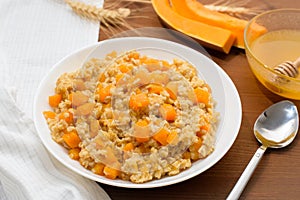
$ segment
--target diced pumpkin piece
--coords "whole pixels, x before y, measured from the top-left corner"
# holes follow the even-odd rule
[[[205,103],[203,104],[208,105],[209,101],[209,96],[210,96],[209,92],[201,88],[195,88],[194,91],[194,93],[196,97],[196,102],[199,103]]]
[[[168,144],[167,140],[169,133],[170,132],[166,129],[165,128],[161,128],[158,132],[153,135],[153,139],[154,139],[162,145],[166,145]]]
[[[209,132],[210,128],[210,124],[206,124],[201,126],[200,125],[200,130],[196,132],[196,134],[198,137],[202,137],[204,135]]]
[[[92,169],[91,170],[92,172],[98,175],[104,176],[105,175],[104,172],[105,165],[101,163],[96,163]]]
[[[103,84],[102,83],[98,83],[100,84],[97,84],[97,88],[96,89],[98,93],[99,91],[99,90],[103,88]]]
[[[111,91],[110,91],[112,87],[113,86],[109,85],[103,88],[100,88],[98,91],[99,97],[99,101],[102,103],[106,103],[107,101],[107,97],[111,96]]]
[[[58,107],[59,103],[62,101],[62,95],[60,94],[55,94],[53,95],[48,97],[49,105],[54,108]]]
[[[72,95],[72,105],[77,107],[78,106],[79,106],[87,102],[89,98],[89,97],[85,95],[81,92],[79,91],[75,91],[77,92],[73,92]]]
[[[62,137],[64,141],[70,148],[74,148],[78,147],[78,146],[81,141],[81,140],[76,131],[74,129],[73,131],[67,132],[64,133]]]
[[[74,92],[68,94],[68,100],[72,102],[73,98],[73,93]]]
[[[139,53],[134,51],[135,52],[131,52],[128,54],[128,58],[133,59],[139,59],[140,55]]]
[[[171,131],[168,136],[167,139],[167,143],[170,144],[177,144],[178,142],[178,135],[176,131]]]
[[[49,119],[54,119],[56,115],[56,113],[52,111],[44,111],[43,114],[46,120]]]
[[[143,64],[148,65],[159,65],[159,60],[152,58],[148,58],[144,60],[143,59]]]
[[[126,73],[132,69],[132,67],[125,64],[121,64],[119,67],[119,69],[122,73]]]
[[[181,15],[177,12],[172,9],[171,1],[167,0],[152,0],[152,4],[156,12],[161,18],[165,22],[170,26],[175,29],[183,33],[196,39],[203,45],[207,47],[211,48],[227,53],[229,53],[232,45],[236,38],[231,31],[218,27],[201,22],[196,20],[190,19]]]
[[[173,122],[175,120],[176,116],[176,111],[174,107],[170,104],[164,104],[160,106],[159,111],[161,117],[166,120],[170,122]]]
[[[98,78],[98,79],[100,82],[104,82],[106,79],[106,77],[104,73],[101,73]]]
[[[192,151],[196,151],[197,152],[200,148],[202,145],[202,140],[203,139],[199,138],[198,139],[195,143],[194,142],[191,146]]]
[[[170,67],[170,65],[168,61],[164,60],[161,61],[161,62],[163,66],[167,69],[171,68]]]
[[[144,64],[145,60],[149,59],[147,58],[149,57],[143,56],[139,58],[140,64]]]
[[[80,157],[79,154],[81,150],[82,149],[75,147],[77,148],[73,148],[69,150],[68,154],[71,159],[75,160],[79,160]]]
[[[136,111],[147,108],[150,103],[149,99],[147,95],[148,94],[142,93],[138,93],[140,94],[134,94],[130,96],[129,105],[129,106],[132,110]]]
[[[118,74],[114,77],[116,78],[116,83],[118,83],[124,76],[124,74]]]
[[[105,166],[103,171],[105,176],[106,177],[110,179],[116,179],[118,176],[120,172],[116,169],[106,166]]]
[[[70,124],[73,122],[73,114],[72,113],[68,111],[66,111],[62,112],[59,116],[59,119],[66,121],[69,125]]]
[[[134,136],[137,142],[145,142],[149,141],[150,137],[150,127],[148,125],[149,123],[145,120],[139,120],[139,121],[135,123],[134,128]]]
[[[76,111],[76,115],[81,116],[85,116],[91,114],[93,110],[95,105],[93,104],[95,103],[91,103],[90,102],[86,103],[82,105],[77,107]]]
[[[210,128],[210,125],[208,124],[201,126],[200,129],[201,130],[207,131],[208,132]]]
[[[187,151],[183,153],[182,158],[185,159],[190,159],[191,157],[191,153],[188,151]]]
[[[123,148],[124,151],[131,151],[135,148],[134,147],[133,143],[130,142],[126,144]]]
[[[148,91],[151,93],[160,94],[165,90],[163,86],[156,84],[150,84],[148,87]]]

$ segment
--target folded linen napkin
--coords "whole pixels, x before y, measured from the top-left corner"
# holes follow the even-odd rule
[[[0,75],[1,85],[13,86],[17,88],[17,93],[16,104],[30,117],[32,116],[33,100],[38,86],[41,80],[50,70],[52,66],[62,58],[80,48],[94,43],[98,41],[99,23],[83,19],[73,12],[71,8],[66,4],[64,0],[0,0]],[[73,0],[76,1],[82,1],[90,4],[93,3],[98,7],[103,0]]]
[[[11,95],[6,89],[0,88],[0,176],[0,199],[6,200],[15,199],[28,199],[32,200],[37,199],[61,200],[64,199],[68,200],[99,199],[103,200],[110,199],[103,189],[99,187],[97,183],[74,173],[65,167],[48,154],[37,135],[33,122],[21,111],[16,106]]]
[[[99,187],[97,183],[80,176],[69,170],[53,158],[46,150],[38,137],[32,121],[33,99],[42,78],[50,71],[52,66],[63,57],[84,46],[97,42],[98,38],[99,23],[91,22],[78,17],[62,0],[0,0],[0,78],[1,82],[0,97],[0,200],[21,199],[39,200],[44,199],[58,200],[63,199],[110,199],[103,189]],[[98,6],[103,4],[103,0],[85,0],[89,3],[94,3]],[[15,88],[9,92],[3,88],[7,86]]]

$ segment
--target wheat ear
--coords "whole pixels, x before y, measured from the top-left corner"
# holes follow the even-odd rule
[[[82,2],[77,2],[70,0],[65,0],[65,1],[72,9],[72,10],[80,16],[85,17],[85,18],[99,21],[108,28],[110,25],[115,26],[124,24],[124,19],[129,16],[131,12],[130,9],[126,8],[120,8],[113,10],[101,8],[99,8],[93,5],[86,4]]]
[[[211,4],[207,4],[203,6],[213,11],[215,11],[227,14],[235,17],[242,18],[247,18],[258,14],[263,11],[261,10],[263,9],[255,8],[249,8],[245,7],[245,6],[249,0],[243,1],[222,0],[220,0]]]

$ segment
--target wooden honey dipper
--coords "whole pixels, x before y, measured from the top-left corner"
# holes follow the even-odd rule
[[[294,78],[298,76],[299,72],[298,67],[299,69],[300,63],[300,57],[298,57],[296,61],[292,62],[291,61],[287,61],[279,65],[274,68],[275,71],[287,76],[292,77]]]

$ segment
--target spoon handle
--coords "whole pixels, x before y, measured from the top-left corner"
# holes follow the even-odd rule
[[[248,182],[255,169],[262,157],[267,147],[263,146],[260,146],[255,153],[247,166],[236,184],[232,190],[227,198],[227,200],[237,200],[240,196]]]

